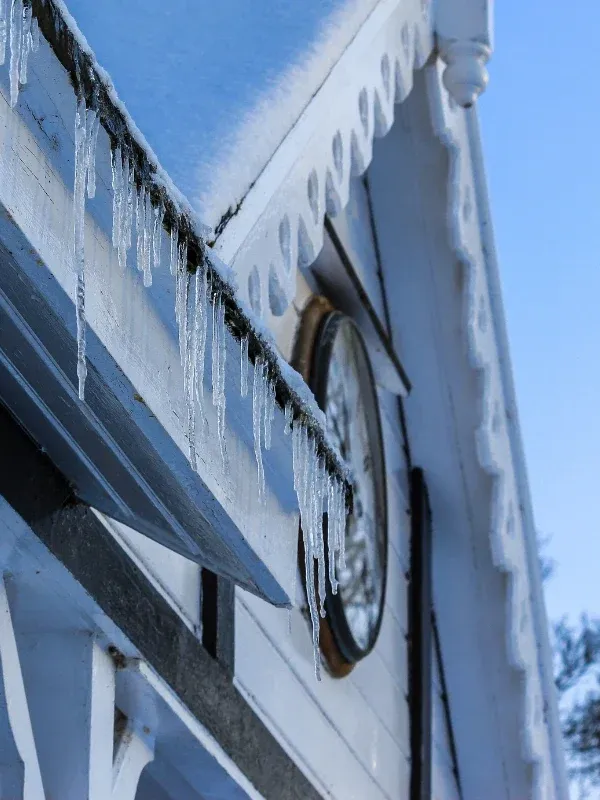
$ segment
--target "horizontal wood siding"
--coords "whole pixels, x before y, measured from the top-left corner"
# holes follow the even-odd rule
[[[241,590],[236,591],[236,684],[324,797],[370,800],[408,798],[410,776],[407,653],[407,577],[410,536],[407,471],[396,398],[383,393],[381,397],[388,478],[389,529],[388,584],[382,629],[375,650],[345,679],[335,680],[323,673],[321,684],[315,680],[309,623],[301,610],[282,611]]]
[[[432,800],[461,800],[456,779],[454,758],[450,738],[449,722],[437,657],[434,655],[432,674],[433,691],[432,704]]]

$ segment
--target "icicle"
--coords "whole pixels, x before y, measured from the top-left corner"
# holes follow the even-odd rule
[[[262,458],[262,426],[263,404],[263,392],[265,365],[261,357],[257,357],[254,367],[253,384],[253,424],[254,446],[256,460],[257,464],[258,482],[258,496],[261,503],[265,502],[265,480],[263,463]]]
[[[145,265],[144,274],[144,286],[148,287],[152,285],[153,246],[154,222],[154,209],[152,203],[151,193],[148,191],[146,197],[146,213],[145,252],[144,261]]]
[[[23,0],[11,0],[10,27],[10,103],[13,109],[18,101],[19,87],[19,80],[21,64],[22,43],[23,13]]]
[[[75,117],[75,168],[74,191],[74,268],[77,278],[76,301],[77,336],[77,366],[79,399],[83,400],[86,375],[87,375],[86,356],[85,284],[85,199],[87,168],[86,154],[87,154],[89,131],[86,124],[87,116],[85,100],[79,99]]]
[[[318,458],[315,451],[316,470],[314,468],[314,501],[315,505],[314,534],[316,543],[318,566],[318,581],[320,608],[321,617],[325,618],[326,581],[325,564],[324,536],[323,525],[323,503],[325,491],[326,472],[323,457]]]
[[[40,40],[40,31],[39,24],[37,18],[33,18],[31,25],[31,31],[30,35],[31,39],[31,48],[32,52],[36,52],[39,50]]]
[[[112,169],[113,205],[113,216],[112,239],[113,247],[120,250],[122,235],[123,209],[123,187],[124,183],[122,153],[120,145],[117,145],[111,153]]]
[[[339,555],[339,561],[340,569],[346,569],[345,552],[346,519],[345,488],[341,481],[336,480],[335,484],[336,500],[336,548]]]
[[[144,243],[145,225],[146,197],[146,188],[144,183],[136,193],[135,198],[136,241],[136,263],[138,271],[143,272],[144,268],[145,242]]]
[[[27,73],[29,53],[31,48],[31,34],[32,12],[31,5],[27,4],[23,6],[23,16],[21,42],[21,54],[19,68],[19,82],[23,85],[27,83]]]
[[[316,466],[316,454],[314,450],[314,444],[311,440],[305,427],[300,421],[296,421],[292,429],[292,444],[294,479],[294,484],[298,498],[305,556],[306,589],[312,626],[314,665],[316,678],[320,681],[319,623],[315,585],[314,560],[319,555],[315,547],[314,510],[314,505],[312,501],[310,484],[312,475]]]
[[[170,237],[170,271],[171,275],[175,276],[177,272],[178,246],[178,240],[179,236],[178,227],[174,226],[171,230]]]
[[[96,187],[96,148],[100,121],[98,113],[95,109],[88,109],[87,114],[87,124],[88,136],[86,152],[87,192],[87,196],[91,199],[95,197]]]
[[[152,266],[155,270],[160,268],[162,240],[163,224],[165,213],[164,205],[161,202],[154,210],[154,223],[152,241]]]
[[[135,170],[133,165],[130,160],[129,155],[126,155],[124,162],[124,191],[122,231],[123,237],[122,243],[123,259],[123,266],[126,262],[127,252],[131,246],[132,242],[132,237],[134,206],[134,200],[136,193]]]
[[[6,56],[7,32],[7,3],[11,0],[0,0],[0,65],[4,64]]]
[[[293,408],[290,403],[286,403],[285,410],[284,435],[288,435],[291,433],[293,420]]]
[[[249,340],[247,335],[241,338],[240,343],[240,393],[242,398],[246,397],[248,393],[248,381],[249,359]]]
[[[143,273],[143,282],[145,287],[149,287],[152,283],[151,262],[151,254],[153,230],[153,213],[150,193],[143,183],[136,197],[136,247],[137,265],[138,271]]]
[[[205,358],[207,335],[209,289],[208,282],[208,272],[206,267],[198,267],[196,274],[195,291],[195,309],[197,332],[195,357],[196,365],[195,373],[196,377],[196,394],[202,413],[203,420],[206,420],[204,409],[204,384]]]
[[[334,486],[334,479],[328,474],[326,487],[327,493],[327,534],[328,556],[328,565],[329,579],[333,595],[337,594],[338,584],[336,572],[336,565],[337,543],[335,527],[335,518],[334,505],[335,501]]]
[[[27,83],[27,77],[28,57],[31,44],[30,36],[30,32],[32,17],[32,10],[30,5],[26,4],[23,6],[22,19],[21,46],[21,52],[19,64],[19,83],[23,85]]]
[[[195,374],[198,331],[198,321],[196,312],[197,296],[197,276],[195,277],[194,310],[191,322],[186,324],[185,329],[186,340],[184,350],[184,392],[187,414],[189,453],[190,462],[193,469],[197,471],[196,448],[196,410],[195,393],[196,379]],[[187,321],[189,315],[189,304],[186,290],[185,303],[183,313]],[[186,267],[186,282],[189,286],[190,277]]]
[[[214,297],[213,308],[212,369],[212,393],[213,403],[217,411],[217,432],[223,463],[225,458],[224,440],[225,432],[225,408],[226,404],[225,383],[226,343],[225,308],[221,292]]]
[[[265,387],[264,423],[264,433],[265,449],[270,451],[272,436],[272,427],[275,411],[276,400],[274,383],[271,381],[267,381]]]
[[[180,242],[177,248],[176,287],[175,314],[179,332],[180,358],[182,366],[185,366],[185,357],[187,338],[188,317],[187,314],[187,305],[189,286],[189,279],[187,268],[187,246],[184,242]]]

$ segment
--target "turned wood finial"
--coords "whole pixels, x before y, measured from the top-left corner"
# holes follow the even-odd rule
[[[487,62],[491,55],[493,46],[492,0],[438,0],[436,7],[435,29],[440,57],[446,65],[443,77],[443,82],[451,97],[461,106],[467,108],[471,106],[485,89],[488,82]]]
[[[486,65],[491,53],[491,48],[486,44],[477,41],[465,40],[467,41],[453,40],[455,41],[440,42],[440,54],[447,66],[443,74],[443,83],[450,94],[459,105],[466,108],[470,107],[485,89],[488,82],[488,74]]]

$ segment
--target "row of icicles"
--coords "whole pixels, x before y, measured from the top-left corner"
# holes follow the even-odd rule
[[[211,340],[211,387],[221,459],[225,463],[226,358],[227,354],[225,304],[222,292],[212,285],[209,269],[204,263],[191,272],[188,266],[188,246],[175,225],[169,233],[169,269],[175,280],[175,314],[178,328],[190,465],[197,472],[197,443],[198,425],[207,426],[204,390],[205,362],[210,316]],[[292,406],[285,406],[284,433],[292,436],[294,486],[298,499],[304,543],[307,595],[313,633],[315,672],[320,679],[319,634],[319,614],[324,617],[327,571],[332,591],[337,593],[336,562],[344,568],[345,517],[345,488],[341,480],[329,474],[306,425],[298,418],[294,420]],[[135,239],[135,262],[147,288],[152,285],[152,271],[161,267],[165,208],[153,203],[150,190],[136,175],[134,165],[125,148],[118,145],[112,150],[113,225],[112,240],[121,268],[126,270],[128,254]],[[85,259],[85,224],[86,196],[93,199],[96,189],[96,147],[100,123],[99,113],[81,98],[77,105],[75,120],[74,232],[73,265],[76,278],[77,368],[79,399],[84,400],[86,374]],[[4,62],[7,43],[10,50],[10,91],[11,107],[17,104],[19,85],[26,83],[28,55],[39,47],[39,28],[29,5],[20,0],[0,0],[0,63]],[[254,448],[257,467],[258,496],[262,505],[266,505],[266,494],[263,450],[270,450],[276,408],[275,383],[264,358],[256,356],[252,385],[252,411]],[[240,342],[240,394],[244,399],[249,393],[249,340],[245,335]],[[324,536],[325,512],[329,530]]]

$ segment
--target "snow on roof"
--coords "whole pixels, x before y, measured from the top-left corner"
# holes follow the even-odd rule
[[[285,0],[223,0],[219,2],[172,0],[166,5],[162,0],[103,0],[102,4],[81,0],[66,0],[66,5],[104,68],[109,72],[119,94],[165,169],[203,222],[214,228],[229,209],[237,206],[374,7],[378,0],[306,0],[298,4]]]

